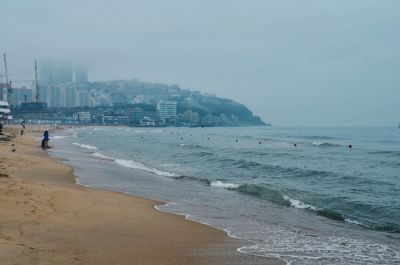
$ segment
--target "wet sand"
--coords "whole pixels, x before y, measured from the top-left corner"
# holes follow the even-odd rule
[[[284,264],[278,260],[263,258],[242,254],[235,250],[245,242],[230,238],[222,231],[201,224],[186,220],[181,216],[156,211],[154,208],[159,202],[125,194],[82,187],[75,184],[75,177],[71,168],[58,162],[48,156],[46,151],[39,148],[39,143],[32,136],[41,134],[43,127],[29,127],[24,136],[18,136],[19,127],[6,129],[6,134],[13,137],[0,136],[0,264],[20,265],[29,264],[188,264]]]

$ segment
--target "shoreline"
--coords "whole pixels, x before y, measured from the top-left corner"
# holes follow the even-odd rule
[[[205,224],[193,221],[179,215],[158,210],[157,206],[165,203],[119,192],[102,190],[77,184],[72,168],[62,163],[42,150],[32,137],[44,129],[37,126],[34,128],[28,128],[26,136],[18,136],[9,142],[1,142],[0,149],[3,158],[0,163],[4,176],[0,178],[1,203],[0,212],[1,223],[0,228],[0,242],[4,247],[0,252],[1,256],[6,257],[0,264],[114,264],[187,264],[285,264],[278,259],[259,257],[240,253],[237,249],[241,246],[240,241],[230,237],[226,232]],[[7,128],[9,133],[18,133],[18,129]],[[15,152],[10,152],[10,148],[15,148]],[[14,204],[19,206],[13,208]]]

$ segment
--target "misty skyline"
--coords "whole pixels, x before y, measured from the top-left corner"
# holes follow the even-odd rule
[[[253,112],[274,125],[317,125],[341,126],[378,125],[395,126],[400,120],[400,19],[400,1],[372,1],[368,0],[327,2],[319,1],[197,1],[97,1],[21,1],[1,0],[0,8],[1,53],[7,53],[11,80],[23,78],[16,73],[33,73],[33,60],[64,60],[88,65],[90,81],[137,78],[144,81],[178,84],[182,87],[233,99],[247,105]]]

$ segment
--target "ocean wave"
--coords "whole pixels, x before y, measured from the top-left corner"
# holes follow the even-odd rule
[[[305,209],[310,210],[321,216],[326,217],[326,218],[342,222],[346,220],[342,214],[338,212],[332,210],[320,208],[303,202],[299,200],[288,197],[290,196],[283,195],[284,200],[288,201],[291,207],[297,208],[300,209]]]
[[[161,176],[169,177],[174,178],[181,177],[173,173],[156,169],[157,168],[148,167],[145,165],[141,163],[131,160],[121,159],[110,157],[99,152],[95,152],[90,155],[100,158],[113,161],[117,164],[124,167],[141,170]]]
[[[321,210],[313,205],[307,204],[299,200],[293,199],[285,195],[283,195],[283,198],[290,203],[290,205],[296,208],[303,209],[310,209],[316,211]]]
[[[224,166],[229,165],[233,165],[237,160],[229,158],[224,157],[214,158],[214,157],[209,160],[213,162],[218,162],[223,164]]]
[[[311,144],[314,146],[329,147],[336,147],[341,146],[340,144],[336,144],[327,142],[312,142]]]
[[[234,163],[234,165],[235,165],[239,168],[246,168],[261,167],[264,165],[262,164],[254,161],[250,161],[241,159],[240,160],[236,160]]]
[[[200,145],[196,144],[180,144],[181,147],[184,147],[188,149],[203,149],[204,147]]]
[[[368,225],[363,224],[363,223],[349,218],[345,218],[344,222],[345,221],[347,223],[361,226],[368,227]]]
[[[285,205],[289,206],[289,202],[285,201],[283,197],[283,196],[279,191],[255,184],[251,184],[250,183],[246,184],[243,184],[236,188],[230,188],[230,190],[232,190],[245,194],[257,197]]]
[[[210,184],[210,186],[222,188],[227,189],[236,189],[240,187],[240,185],[239,184],[229,183],[225,183],[221,181],[212,181]]]
[[[392,155],[398,157],[396,156],[400,156],[400,151],[394,150],[382,150],[378,151],[371,151],[367,153],[370,154],[379,154],[388,155]]]
[[[244,155],[252,155],[261,156],[271,154],[269,153],[255,150],[247,150],[239,152]]]
[[[197,155],[201,157],[212,156],[214,156],[214,154],[210,152],[199,152]]]
[[[240,136],[238,137],[234,135],[231,136],[237,138],[241,139],[246,140],[265,141],[280,141],[277,139],[266,137],[255,137],[246,135],[244,136]]]
[[[96,157],[98,157],[104,159],[110,160],[114,160],[114,158],[112,158],[103,154],[99,153],[100,152],[96,152],[91,154]]]
[[[173,177],[177,176],[176,174],[164,171],[159,170],[155,168],[145,166],[144,164],[131,160],[120,159],[116,159],[113,161],[119,165],[129,168],[141,170],[161,176],[169,177]]]
[[[272,173],[276,173],[280,174],[284,176],[299,178],[306,177],[338,177],[336,173],[328,171],[315,170],[296,168],[298,167],[284,167],[279,165],[275,165],[263,164],[258,162],[241,159],[239,160],[225,159],[224,161],[235,167],[243,169],[257,168],[265,172]]]
[[[336,137],[324,136],[319,136],[315,135],[317,136],[302,136],[298,138],[308,139],[323,140],[329,140],[340,139]]]
[[[244,194],[253,196],[273,202],[279,204],[283,206],[288,206],[297,208],[310,210],[321,216],[338,221],[343,221],[345,220],[344,216],[340,213],[332,210],[320,208],[316,206],[302,202],[302,201],[291,198],[281,193],[280,191],[266,187],[261,185],[253,184],[243,184],[236,188],[230,188],[230,189]]]
[[[190,176],[185,175],[181,175],[179,176],[173,176],[170,178],[177,180],[186,180],[195,181],[208,185],[212,184],[210,180],[205,178],[201,178]]]
[[[82,148],[84,148],[90,150],[97,150],[98,148],[94,146],[92,146],[88,144],[81,144],[77,142],[73,142],[73,144]]]

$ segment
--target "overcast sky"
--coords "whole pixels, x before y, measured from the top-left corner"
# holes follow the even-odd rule
[[[14,80],[33,79],[33,60],[49,58],[63,59],[88,64],[90,81],[137,78],[144,81],[162,82],[230,98],[246,104],[253,112],[275,125],[326,125],[333,126],[384,125],[395,126],[400,120],[400,0],[337,0],[333,1],[311,0],[274,1],[264,0],[235,1],[231,0],[151,0],[141,1],[115,0],[111,1],[91,0],[29,0],[0,0],[0,50],[7,53],[10,74]],[[31,73],[26,76],[17,73]]]

